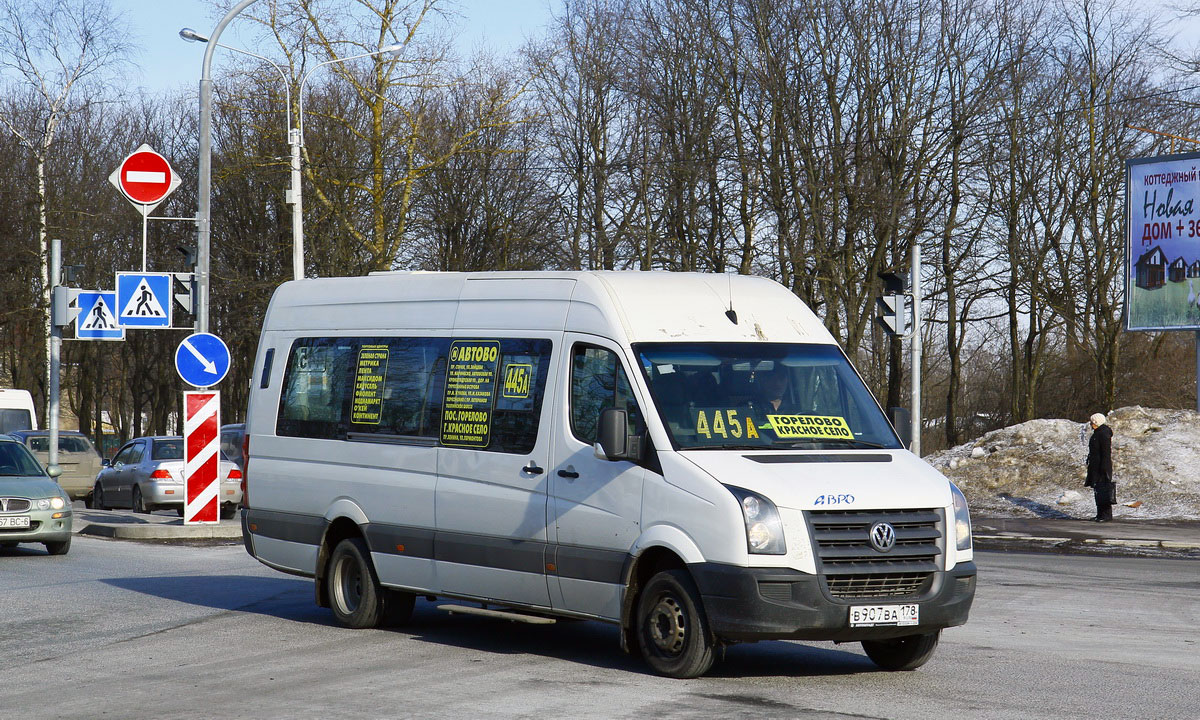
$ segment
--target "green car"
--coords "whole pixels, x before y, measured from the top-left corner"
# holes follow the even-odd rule
[[[72,535],[72,521],[71,500],[61,486],[48,476],[45,470],[23,444],[8,436],[0,436],[0,548],[13,548],[19,543],[43,543],[51,555],[63,555],[69,551]]]

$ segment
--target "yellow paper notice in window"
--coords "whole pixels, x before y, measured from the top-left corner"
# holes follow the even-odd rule
[[[798,415],[767,415],[768,420],[777,437],[783,439],[807,439],[840,438],[853,439],[853,434],[844,418],[836,416]]]

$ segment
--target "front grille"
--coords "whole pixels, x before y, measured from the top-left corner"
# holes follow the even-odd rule
[[[6,497],[0,499],[0,512],[12,513],[17,512],[25,512],[30,510],[31,506],[31,501],[26,498],[18,498]]]
[[[807,517],[812,533],[818,568],[831,595],[836,598],[908,597],[918,595],[926,590],[932,576],[943,564],[945,520],[941,509],[923,510],[869,511],[808,511]],[[869,542],[869,531],[876,522],[888,522],[895,530],[896,539],[894,547],[888,552],[877,551]]]
[[[7,533],[29,533],[37,531],[40,527],[42,523],[39,521],[32,521],[29,528],[20,528],[8,527],[0,528],[0,535]]]

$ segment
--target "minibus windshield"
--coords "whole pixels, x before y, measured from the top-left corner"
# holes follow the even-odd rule
[[[902,448],[899,440],[877,404],[841,351],[834,345],[751,343],[640,343],[633,346],[658,411],[677,449],[823,449]]]

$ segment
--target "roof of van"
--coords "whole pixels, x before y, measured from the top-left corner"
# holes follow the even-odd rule
[[[414,329],[471,331],[564,330],[596,334],[627,342],[674,341],[742,341],[832,343],[836,342],[813,312],[790,291],[770,279],[742,275],[645,271],[520,271],[467,273],[381,272],[364,277],[322,278],[286,282],[274,292],[263,329],[305,332],[322,330],[352,332]]]

